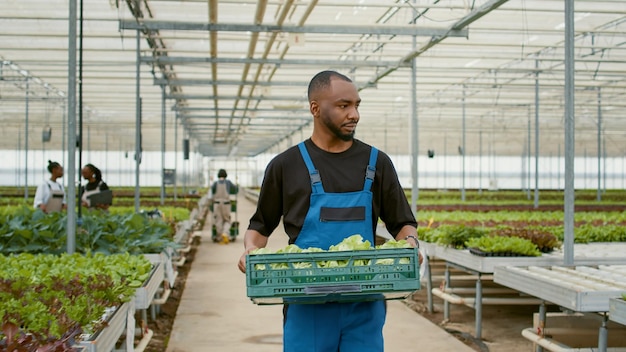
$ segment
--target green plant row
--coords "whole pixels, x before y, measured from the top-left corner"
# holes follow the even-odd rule
[[[429,228],[418,228],[418,237],[424,241],[458,249],[466,248],[465,243],[472,238],[477,238],[485,236],[487,234],[487,230],[477,227],[470,227],[462,225],[456,225],[452,226],[443,226],[431,229]]]
[[[418,235],[421,240],[428,242],[459,249],[467,248],[467,241],[477,238],[486,237],[512,237],[525,239],[531,242],[542,252],[547,252],[560,247],[564,237],[563,226],[528,226],[523,228],[506,226],[488,227],[473,227],[462,225],[443,225],[436,228],[430,228],[422,227],[418,228]],[[613,225],[597,226],[586,224],[574,228],[574,243],[606,242],[626,242],[626,227],[619,225]]]
[[[66,347],[74,337],[81,333],[91,334],[103,326],[102,318],[106,311],[132,299],[137,288],[148,279],[152,265],[145,257],[126,254],[107,255],[101,254],[88,255],[74,254],[55,255],[22,253],[18,255],[0,256],[0,320],[1,324],[0,337],[0,351],[36,351],[28,348],[35,346],[37,351],[65,351],[69,349],[51,349],[49,346]]]
[[[626,242],[626,226],[615,224],[609,224],[600,226],[596,226],[591,224],[585,224],[574,227],[574,243],[610,242]],[[550,233],[556,236],[559,241],[563,241],[564,237],[564,225],[558,225],[556,226],[533,226],[529,227]]]
[[[536,245],[529,240],[517,237],[487,236],[475,238],[469,239],[465,244],[467,248],[475,248],[485,253],[504,254],[512,254],[524,256],[540,256],[541,254]]]
[[[534,222],[563,221],[565,212],[559,211],[532,212],[524,211],[497,211],[483,212],[461,211],[419,211],[417,214],[418,221],[425,222],[432,221],[436,222],[453,221],[461,221],[466,222],[471,221],[486,222],[519,221]],[[626,222],[626,211],[616,211],[612,212],[579,212],[574,214],[574,221],[578,222],[621,223]]]
[[[507,253],[528,256],[536,256],[541,255],[540,249],[547,252],[551,250],[559,244],[555,236],[549,235],[523,233],[522,231],[510,232],[505,232],[501,229],[497,230],[491,229],[472,227],[467,227],[463,225],[456,225],[454,226],[444,226],[432,229],[424,228],[418,229],[418,237],[424,241],[438,244],[457,249],[476,248],[486,253]],[[499,235],[498,231],[503,231]]]
[[[159,207],[147,208],[143,208],[142,211],[144,212],[156,210],[160,211],[163,215],[164,220],[171,223],[175,223],[183,221],[189,219],[190,215],[190,210],[187,208],[171,206],[157,206]],[[109,208],[109,213],[112,215],[126,215],[134,213],[134,206],[113,206]]]
[[[187,207],[167,206],[158,206],[150,208],[143,207],[142,212],[158,210],[163,214],[163,219],[169,222],[175,223],[189,219],[190,211]],[[0,219],[9,216],[13,216],[22,212],[24,207],[31,207],[25,203],[21,205],[15,205],[0,207]],[[113,215],[128,215],[134,213],[135,209],[134,206],[111,206],[109,209],[109,213]],[[82,210],[89,211],[84,209]]]
[[[528,193],[521,190],[508,190],[490,191],[466,190],[465,195],[465,199],[470,202],[477,201],[483,202],[502,201],[514,201],[519,202],[528,201]],[[450,200],[458,202],[461,198],[461,192],[458,190],[438,191],[432,190],[419,190],[419,202],[423,202],[427,203],[434,201]],[[605,201],[626,203],[626,191],[622,189],[612,189],[602,193],[602,205]],[[563,202],[564,194],[562,190],[539,190],[540,201],[558,201]],[[576,201],[593,202],[597,202],[597,190],[592,190],[575,190],[575,197]],[[411,190],[406,190],[405,193],[410,200],[411,195]],[[531,190],[531,197],[535,191]]]
[[[120,253],[140,254],[145,253],[162,253],[166,248],[177,246],[173,239],[173,230],[171,226],[161,219],[152,219],[139,214],[122,214],[116,215],[108,214],[98,211],[86,211],[82,217],[82,225],[78,226],[76,232],[76,252],[85,254],[90,252],[107,254]],[[9,254],[22,252],[60,254],[65,252],[67,248],[67,218],[66,213],[62,212],[47,214],[29,207],[22,207],[11,215],[0,217],[0,254]]]

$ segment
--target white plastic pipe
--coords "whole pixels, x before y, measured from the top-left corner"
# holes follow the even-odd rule
[[[139,342],[134,348],[134,352],[143,352],[144,350],[147,346],[152,337],[153,337],[154,333],[151,329],[147,329],[142,338]]]
[[[528,328],[521,331],[523,337],[540,346],[554,352],[570,352],[575,351],[568,346],[557,342],[554,342],[550,339],[540,336],[535,333],[533,328]]]
[[[538,299],[530,297],[514,297],[510,298],[490,297],[483,297],[481,301],[483,305],[533,305],[538,304],[542,301]],[[462,297],[455,294],[447,293],[438,288],[433,288],[432,293],[437,296],[450,303],[455,304],[461,304],[473,307],[475,303],[476,299],[472,297]]]
[[[152,300],[151,304],[158,305],[160,305],[165,304],[170,295],[171,291],[171,290],[169,287],[165,289],[165,290],[160,298],[154,299]]]
[[[178,252],[181,253],[188,253],[191,249],[191,245],[187,245],[187,247],[181,249],[177,249]]]
[[[475,287],[450,287],[448,288],[444,288],[443,292],[447,293],[466,294],[475,294],[476,290]],[[506,287],[500,288],[495,287],[493,288],[483,288],[482,290],[483,294],[514,294],[519,292],[509,288],[504,288]]]
[[[174,262],[174,265],[178,267],[182,266],[184,265],[186,261],[186,257],[184,256],[182,256],[178,261]]]

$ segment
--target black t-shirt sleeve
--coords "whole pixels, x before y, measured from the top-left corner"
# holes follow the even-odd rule
[[[406,225],[417,227],[417,223],[400,182],[395,168],[390,158],[385,153],[379,152],[379,159],[377,163],[377,175],[380,167],[380,180],[382,181],[377,189],[377,194],[374,195],[374,207],[380,206],[375,211],[383,222],[391,235],[395,237],[402,228]]]
[[[106,183],[102,181],[99,186],[99,189],[100,191],[109,190],[109,188],[107,184]]]

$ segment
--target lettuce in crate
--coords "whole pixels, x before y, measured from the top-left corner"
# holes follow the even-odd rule
[[[411,248],[411,245],[405,240],[390,240],[379,246],[373,247],[369,240],[364,240],[360,234],[355,234],[334,245],[330,246],[328,252],[368,250],[398,248]],[[250,252],[251,255],[279,253],[291,253],[326,252],[318,247],[310,247],[303,250],[293,243],[275,252],[266,248],[258,248]],[[349,260],[325,260],[316,262],[317,267],[321,268],[344,267],[348,265]],[[394,265],[394,258],[382,258],[376,260],[375,264],[382,265]],[[289,265],[285,262],[279,263],[269,263],[270,269],[288,269]],[[312,267],[312,262],[294,262],[293,268],[299,269]],[[366,266],[370,264],[370,260],[366,259],[356,259],[352,261],[354,266]],[[255,270],[267,270],[266,264],[255,264]],[[401,258],[398,264],[410,264],[410,258]]]

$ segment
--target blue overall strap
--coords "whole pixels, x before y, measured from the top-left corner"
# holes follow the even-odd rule
[[[378,149],[372,146],[371,149],[369,163],[367,167],[365,180],[364,189],[366,191],[370,191],[372,186],[375,175],[376,168],[375,167],[377,159],[378,151]]]
[[[321,182],[321,178],[319,172],[315,168],[308,152],[304,143],[305,142],[300,142],[298,145],[301,154],[303,158],[309,172],[311,181],[312,189],[312,193],[325,193]]]

